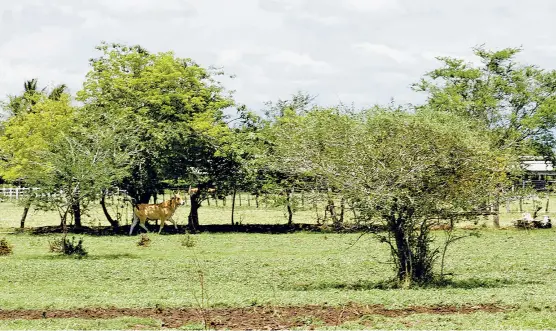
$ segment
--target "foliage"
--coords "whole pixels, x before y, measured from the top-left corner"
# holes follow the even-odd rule
[[[74,108],[70,105],[70,98],[66,95],[59,100],[50,100],[44,96],[35,102],[32,112],[25,112],[10,118],[4,125],[4,129],[0,138],[0,153],[5,156],[1,159],[0,176],[9,181],[22,180],[29,185],[40,185],[44,178],[49,176],[51,165],[43,159],[50,147],[58,144],[62,139],[62,134],[70,129],[75,118]]]
[[[532,65],[523,65],[515,61],[515,57],[521,52],[521,48],[509,48],[493,51],[487,50],[483,47],[475,47],[474,52],[481,62],[479,67],[459,59],[447,57],[437,57],[443,66],[430,72],[418,83],[413,85],[414,90],[428,93],[428,101],[423,107],[438,111],[454,113],[476,121],[477,125],[492,132],[494,147],[512,151],[519,155],[535,154],[549,157],[553,157],[554,136],[551,131],[556,125],[556,71],[546,71]]]
[[[92,69],[88,74],[83,90],[78,93],[78,99],[84,102],[88,110],[105,117],[105,121],[110,121],[113,117],[125,119],[125,124],[116,130],[121,134],[134,135],[138,154],[130,175],[123,180],[124,188],[139,202],[146,202],[150,196],[161,188],[161,182],[166,179],[184,179],[191,173],[197,162],[206,158],[204,146],[212,139],[217,139],[229,130],[223,120],[223,109],[234,104],[232,99],[224,93],[224,89],[214,78],[222,73],[215,70],[202,68],[190,59],[177,58],[172,52],[153,54],[141,47],[102,43],[97,49],[102,53],[100,57],[91,60]],[[197,153],[189,154],[192,150]]]
[[[67,87],[64,83],[51,89],[50,94],[46,94],[47,89],[46,87],[41,89],[38,88],[38,79],[34,78],[24,82],[24,92],[20,95],[9,95],[7,103],[2,104],[2,108],[7,111],[9,115],[17,116],[33,111],[34,106],[45,97],[51,100],[56,101],[60,100],[66,93]]]
[[[194,237],[189,234],[186,234],[182,239],[181,241],[181,245],[188,248],[192,248],[192,247],[196,246],[197,242]]]
[[[3,134],[0,138],[0,149],[6,155],[0,175],[9,180],[23,180],[27,185],[40,188],[42,194],[36,195],[36,202],[44,208],[58,209],[63,225],[70,210],[76,225],[80,226],[80,215],[86,211],[88,202],[96,198],[100,192],[118,183],[129,173],[128,168],[134,153],[133,146],[127,142],[129,137],[115,133],[114,127],[122,124],[116,117],[109,123],[99,125],[92,116],[72,106],[68,95],[63,95],[57,100],[44,96],[33,105],[33,111],[18,114],[7,121]]]
[[[254,187],[255,191],[271,193],[274,198],[274,204],[286,206],[288,223],[293,223],[293,215],[299,206],[294,194],[297,190],[315,189],[315,179],[312,172],[301,164],[287,157],[275,157],[282,155],[286,155],[291,148],[301,148],[301,145],[289,144],[290,140],[294,134],[292,130],[302,129],[296,126],[301,118],[312,110],[316,109],[313,103],[314,97],[306,93],[299,92],[287,100],[279,99],[276,103],[266,102],[265,120],[260,124],[261,128],[258,139],[259,157],[252,165],[257,183]]]
[[[138,243],[136,244],[141,247],[146,247],[150,246],[151,242],[151,240],[148,236],[147,234],[142,234]]]
[[[508,156],[491,149],[487,137],[473,129],[472,125],[454,115],[422,111],[414,115],[396,110],[372,109],[361,114],[340,113],[336,110],[315,109],[302,116],[292,115],[282,120],[283,133],[276,136],[274,155],[278,162],[309,172],[318,178],[323,178],[326,183],[352,202],[367,221],[372,223],[381,222],[388,230],[388,236],[379,235],[380,239],[390,246],[397,270],[397,278],[401,281],[424,283],[433,280],[433,266],[440,250],[431,247],[430,228],[440,222],[452,223],[466,216],[472,216],[479,207],[484,204],[495,187],[507,179]]]
[[[1,240],[0,238],[0,256],[2,256],[9,255],[13,253],[13,247],[8,241],[6,238],[2,238]]]
[[[64,255],[71,256],[75,256],[79,258],[87,257],[88,253],[83,246],[83,238],[80,238],[76,243],[74,236],[70,241],[65,234],[62,238],[56,239],[49,241],[49,251],[55,253],[60,253]]]

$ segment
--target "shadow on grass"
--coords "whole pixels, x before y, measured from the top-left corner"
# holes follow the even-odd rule
[[[336,289],[352,290],[356,291],[361,290],[390,290],[403,288],[403,286],[395,280],[375,281],[366,281],[365,280],[350,283],[346,282],[328,282],[306,283],[300,283],[285,287],[286,290],[305,291]],[[499,288],[514,285],[543,284],[543,282],[537,281],[519,281],[507,279],[485,279],[471,278],[462,280],[440,279],[425,285],[417,285],[411,288],[417,289],[438,288],[448,289],[450,288],[457,289]]]
[[[116,254],[107,254],[89,255],[82,257],[71,255],[67,255],[55,253],[51,253],[48,255],[29,256],[28,259],[45,260],[58,260],[71,259],[94,260],[106,260],[129,259],[137,259],[141,257],[133,254],[128,253]]]
[[[297,224],[244,224],[236,225],[224,224],[202,225],[195,232],[199,233],[203,232],[212,233],[252,233],[275,234],[282,234],[298,232],[337,233],[353,233],[371,231],[379,231],[384,230],[377,226],[347,226],[343,228],[336,229],[329,226],[324,226],[315,224],[299,223]],[[96,236],[117,236],[119,235],[128,236],[130,227],[129,225],[124,225],[117,228],[108,226],[92,227],[81,227],[77,228],[72,226],[67,227],[68,233],[77,234],[84,234]],[[62,233],[63,231],[60,226],[44,226],[30,229],[26,231],[34,235],[44,235]],[[183,234],[191,232],[186,225],[179,225],[177,230],[172,225],[167,225],[162,232],[163,235],[174,234]],[[158,232],[159,226],[155,224],[147,224],[148,232]],[[134,230],[134,236],[144,232],[143,230],[138,227]]]

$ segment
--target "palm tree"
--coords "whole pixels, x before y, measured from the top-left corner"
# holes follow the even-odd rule
[[[39,90],[38,85],[38,79],[36,78],[23,82],[24,90],[22,94],[18,96],[12,95],[8,96],[9,100],[7,104],[4,105],[5,110],[14,115],[17,115],[31,111],[32,109],[40,99],[40,95],[46,95],[47,88],[45,87]],[[59,101],[63,94],[67,92],[67,84],[60,84],[52,89],[52,90],[47,97],[52,100]]]

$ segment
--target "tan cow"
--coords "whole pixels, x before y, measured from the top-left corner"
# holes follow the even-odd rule
[[[165,221],[171,221],[177,230],[177,224],[172,218],[177,208],[185,203],[178,191],[171,199],[158,204],[138,204],[134,209],[134,219],[130,229],[129,235],[131,235],[135,226],[139,223],[139,225],[148,232],[145,223],[147,219],[154,220],[160,220],[161,222],[158,234],[160,233],[165,224]]]

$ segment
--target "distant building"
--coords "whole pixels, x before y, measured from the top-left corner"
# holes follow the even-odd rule
[[[545,161],[544,159],[537,157],[522,157],[521,163],[526,171],[522,181],[522,187],[531,186],[538,190],[543,190],[547,189],[547,185],[556,184],[556,170],[554,164],[550,161]]]

